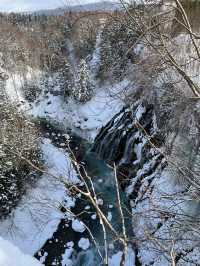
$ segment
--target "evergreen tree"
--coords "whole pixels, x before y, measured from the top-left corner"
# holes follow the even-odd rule
[[[129,21],[124,20],[123,16],[121,17],[111,18],[111,21],[105,27],[102,33],[101,45],[100,52],[100,56],[101,60],[99,70],[97,74],[97,77],[103,80],[109,78],[113,77],[119,81],[123,79],[126,74],[126,72],[129,68],[130,64],[134,63],[135,55],[133,51],[129,49],[137,39],[139,35],[133,30],[134,28]]]
[[[91,79],[89,73],[88,67],[86,61],[83,59],[82,59],[79,66],[79,71],[78,71],[74,86],[73,91],[74,98],[78,101],[83,103],[88,101],[91,99],[94,88],[93,83],[92,85]]]

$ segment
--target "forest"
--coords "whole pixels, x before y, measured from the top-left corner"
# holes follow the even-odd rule
[[[200,266],[200,110],[200,1],[180,0],[136,0],[130,1],[120,0],[116,2],[102,2],[87,4],[83,1],[78,5],[70,8],[67,4],[60,8],[25,12],[6,12],[0,8],[0,185],[0,266],[174,266]]]

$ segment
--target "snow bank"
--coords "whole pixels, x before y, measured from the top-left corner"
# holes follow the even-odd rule
[[[35,259],[28,255],[23,254],[19,249],[9,242],[1,238],[0,239],[0,266],[39,266],[43,265],[41,264]]]
[[[87,250],[90,246],[90,242],[88,238],[81,238],[78,243],[78,246],[84,250]]]
[[[77,219],[74,219],[72,222],[72,229],[76,232],[80,232],[81,233],[85,231],[85,227],[83,223]]]
[[[93,98],[84,104],[77,103],[74,99],[70,98],[64,101],[64,97],[59,95],[55,96],[50,93],[44,94],[45,88],[43,83],[41,83],[42,73],[38,70],[34,70],[29,67],[26,76],[26,81],[34,81],[40,87],[43,92],[33,104],[28,103],[24,98],[21,89],[24,83],[24,78],[17,74],[11,74],[9,79],[7,80],[5,89],[7,96],[11,101],[19,104],[19,109],[23,111],[28,115],[38,118],[48,118],[63,125],[64,127],[72,129],[82,137],[89,140],[94,140],[100,128],[106,124],[114,115],[120,111],[124,104],[123,99],[125,96],[124,92],[126,92],[130,81],[126,80],[112,85],[108,84],[101,87],[97,84],[95,84],[96,89]],[[48,78],[48,84],[52,84],[53,87],[57,78],[56,74]],[[94,55],[93,64],[96,63],[98,51]],[[61,87],[57,86],[55,90],[59,91]]]
[[[33,80],[34,80],[35,84],[38,80],[39,82],[39,77],[40,77],[42,73],[38,70],[34,70],[29,67],[27,67],[27,72],[22,75],[15,73],[16,74],[8,73],[9,77],[10,78],[6,81],[6,85],[5,90],[7,96],[10,100],[12,102],[17,102],[15,103],[23,102],[24,100],[23,94],[21,90],[21,88],[24,84],[25,79],[27,82]]]
[[[120,111],[124,104],[123,101],[119,95],[128,87],[128,81],[126,80],[122,82],[117,84],[111,87],[107,86],[98,89],[92,99],[84,104],[80,104],[72,99],[68,99],[68,103],[64,101],[62,96],[54,96],[49,93],[45,96],[41,96],[38,103],[33,105],[31,109],[30,106],[27,106],[27,112],[31,115],[37,118],[37,117],[48,118],[62,124],[65,127],[71,128],[73,130],[82,137],[89,140],[94,140],[100,128],[106,124],[114,115]]]
[[[65,252],[62,256],[62,260],[61,265],[64,266],[72,266],[73,264],[71,260],[69,259],[73,252],[73,247],[69,247],[69,248],[65,250]]]
[[[130,247],[129,246],[125,261],[125,266],[134,266],[135,264],[135,254],[132,248]],[[113,255],[109,260],[109,266],[120,266],[121,264],[121,263],[123,252],[119,251],[119,252]]]
[[[67,208],[73,207],[75,203],[73,199],[68,196],[64,185],[59,178],[61,177],[72,183],[78,183],[79,181],[73,168],[70,160],[67,154],[52,145],[48,139],[44,139],[41,147],[43,151],[46,164],[47,171],[52,174],[58,176],[58,180],[45,173],[37,183],[35,188],[31,188],[22,199],[18,206],[7,219],[0,222],[0,235],[5,239],[10,241],[21,249],[24,253],[32,255],[40,249],[46,241],[47,239],[51,238],[57,227],[63,215],[59,210],[60,203],[64,203]]]

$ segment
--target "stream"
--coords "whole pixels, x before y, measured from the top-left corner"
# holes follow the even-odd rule
[[[103,160],[99,159],[98,154],[91,152],[92,145],[72,132],[71,130],[64,130],[58,125],[56,125],[45,120],[41,120],[39,124],[43,137],[51,139],[53,145],[67,151],[69,147],[62,145],[66,140],[64,136],[66,134],[70,134],[70,147],[77,159],[79,163],[83,164],[88,174],[93,180],[95,189],[101,209],[119,235],[122,235],[122,228],[121,219],[117,202],[117,197],[115,181],[113,170]],[[62,261],[62,256],[70,244],[73,249],[70,258],[73,262],[73,266],[86,266],[103,265],[102,259],[98,253],[97,248],[94,244],[87,230],[83,232],[75,232],[72,228],[72,220],[62,219],[57,229],[52,238],[47,240],[45,244],[35,256],[37,259],[44,258],[43,265],[50,266],[56,265],[59,266],[63,266]],[[76,203],[72,211],[90,230],[96,241],[96,244],[104,257],[104,241],[102,227],[97,216],[94,208],[89,201],[82,197],[76,197]],[[123,250],[123,246],[117,241],[115,236],[107,229],[108,247],[109,256]],[[125,192],[122,191],[120,195],[124,212],[124,216],[130,218],[125,218],[126,227],[130,237],[131,234],[131,222],[130,215],[128,215],[128,204]],[[86,251],[79,247],[78,243],[81,238],[89,239],[90,246]]]

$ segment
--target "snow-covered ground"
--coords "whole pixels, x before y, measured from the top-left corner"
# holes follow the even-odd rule
[[[22,81],[19,75],[13,75],[7,82],[6,91],[9,98],[13,101],[19,103],[23,102],[22,109],[28,114],[36,118],[48,118],[62,124],[64,127],[72,129],[84,138],[93,141],[99,130],[103,126],[117,113],[118,113],[124,104],[123,100],[124,94],[129,88],[129,81],[125,80],[119,83],[112,85],[105,85],[102,87],[96,89],[94,95],[91,100],[84,104],[77,103],[74,99],[70,98],[65,101],[62,96],[55,96],[49,93],[47,95],[41,94],[38,100],[31,105],[24,100],[21,90]],[[41,73],[38,72],[33,75],[39,79]],[[28,72],[27,79],[31,79],[32,75]]]
[[[12,243],[1,238],[0,239],[0,266],[41,266],[41,264],[35,259],[28,255],[23,254],[19,249],[20,248],[15,247]]]
[[[58,210],[61,203],[69,208],[75,205],[75,201],[67,193],[65,186],[59,177],[63,178],[69,182],[74,183],[78,183],[79,181],[73,168],[68,154],[54,146],[49,139],[43,139],[41,146],[46,164],[46,168],[49,173],[59,178],[57,179],[48,174],[44,174],[34,187],[27,191],[17,207],[6,220],[0,222],[0,234],[4,239],[8,240],[18,247],[26,254],[34,255],[55,232],[61,219],[63,218],[63,214]],[[60,124],[65,128],[70,128],[87,140],[93,141],[101,127],[105,125],[124,105],[123,100],[124,91],[128,89],[129,82],[125,80],[114,85],[105,85],[95,90],[94,95],[91,100],[84,104],[77,103],[74,99],[70,98],[66,100],[61,96],[55,96],[50,93],[46,94],[42,93],[37,101],[31,104],[24,99],[21,89],[23,82],[23,78],[14,73],[7,81],[6,86],[6,93],[11,102],[15,102],[19,107],[26,114],[35,118],[47,118]],[[34,72],[29,69],[26,76],[26,80],[33,80],[40,85],[39,81],[42,75],[39,71]],[[67,266],[72,264],[69,258],[74,248],[70,245],[63,256],[62,265]],[[123,253],[119,253],[110,258],[109,266],[118,266]],[[81,238],[78,245],[84,250],[88,249],[90,245],[89,239]],[[75,231],[85,230],[81,223],[75,219],[72,224]],[[130,263],[126,262],[126,266],[133,266],[133,259]],[[132,250],[130,254],[134,255]],[[15,266],[24,266],[18,264]]]
[[[60,179],[61,178],[73,184],[79,182],[68,155],[61,150],[53,146],[48,139],[43,139],[43,142],[41,146],[46,164],[46,168],[50,175],[47,174],[43,174],[43,175],[34,188],[30,189],[22,199],[18,206],[6,220],[0,222],[0,235],[5,239],[11,242],[21,249],[24,253],[32,255],[36,252],[43,246],[47,239],[51,238],[53,234],[56,230],[60,220],[63,216],[59,209],[60,204],[64,203],[67,208],[74,207],[75,201],[67,195],[65,186]],[[57,176],[58,180],[52,176],[51,175]]]
[[[91,100],[84,104],[80,104],[76,102],[71,97],[66,103],[61,96],[54,96],[48,93],[48,98],[41,96],[39,104],[34,104],[32,108],[27,112],[35,117],[46,117],[56,121],[60,123],[64,126],[72,129],[84,138],[93,141],[99,130],[103,126],[117,113],[118,113],[124,104],[118,93],[119,93],[126,89],[128,85],[128,81],[127,80],[113,86],[105,86],[96,90],[96,92],[94,96]]]
[[[21,75],[18,73],[8,73],[9,78],[10,79],[6,80],[6,84],[5,91],[7,95],[11,102],[16,102],[17,104],[24,100],[23,94],[22,93],[21,88],[24,84],[25,80],[27,82],[33,81],[34,80],[35,85],[39,85],[39,80],[42,74],[42,72],[38,70],[34,70],[29,67],[27,67],[27,72],[22,75]]]

